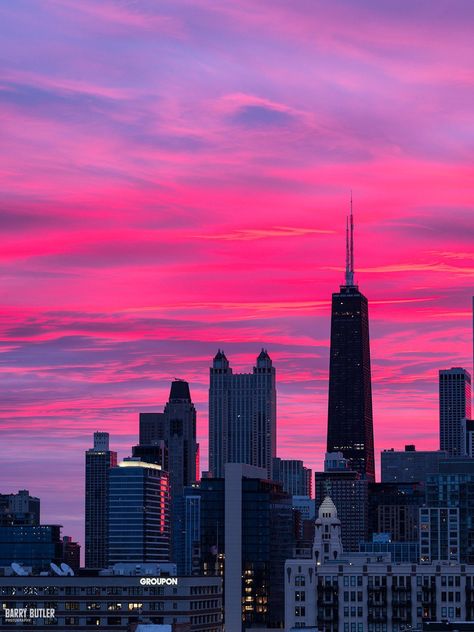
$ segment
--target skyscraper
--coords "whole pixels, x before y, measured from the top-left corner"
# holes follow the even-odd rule
[[[138,456],[146,461],[160,464],[169,474],[170,498],[170,514],[172,551],[171,558],[174,562],[181,558],[182,538],[182,531],[184,527],[183,504],[181,500],[185,487],[194,484],[199,477],[199,445],[196,441],[196,411],[192,401],[188,382],[177,379],[171,383],[169,399],[165,406],[163,413],[140,413],[140,445],[133,448],[133,455]]]
[[[439,397],[440,431],[440,448],[447,451],[450,456],[462,456],[466,453],[463,443],[463,435],[462,420],[471,416],[471,377],[468,371],[462,368],[456,367],[448,370],[439,370]]]
[[[199,446],[196,442],[196,411],[191,399],[190,391],[188,382],[181,380],[174,380],[171,385],[169,399],[165,406],[163,416],[165,433],[163,439],[167,442],[168,454],[168,469],[170,477],[170,487],[172,495],[177,494],[182,495],[184,488],[194,483],[199,477]]]
[[[276,455],[276,400],[275,369],[266,350],[262,349],[252,373],[234,374],[223,351],[219,350],[214,358],[210,373],[209,410],[209,465],[210,475],[216,478],[224,476],[224,464],[229,463],[240,463],[265,468],[268,478],[272,479],[272,460]]]
[[[103,568],[107,566],[108,562],[108,479],[110,468],[115,467],[117,463],[117,453],[109,450],[109,434],[105,432],[94,432],[94,447],[86,451],[85,456],[85,566],[89,568]]]
[[[110,470],[109,481],[108,533],[109,537],[109,563],[139,563],[169,561],[170,547],[169,500],[169,491],[168,474],[157,464],[147,463],[132,456]]]
[[[265,624],[270,628],[280,628],[284,620],[283,605],[284,579],[283,572],[285,560],[290,556],[295,543],[293,533],[293,514],[291,498],[283,492],[281,484],[266,479],[266,470],[245,464],[226,464],[224,477],[218,479],[202,478],[199,488],[190,490],[190,498],[200,497],[199,514],[200,521],[199,530],[202,573],[211,575],[225,573],[225,619],[226,629],[236,632]]]
[[[350,225],[348,220],[346,228],[346,269],[345,284],[340,287],[340,292],[332,294],[331,334],[329,384],[327,452],[342,452],[344,458],[349,460],[351,469],[358,472],[370,481],[375,481],[373,426],[368,305],[367,298],[360,292],[354,280],[353,233],[352,202],[351,203]]]

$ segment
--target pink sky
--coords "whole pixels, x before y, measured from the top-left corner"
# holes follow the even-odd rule
[[[437,448],[437,369],[472,365],[473,226],[474,60],[472,41],[474,6],[471,0],[419,0],[400,8],[399,1],[241,1],[51,0],[40,4],[20,0],[0,4],[1,207],[1,364],[3,392],[0,402],[2,438],[1,493],[26,488],[42,499],[43,521],[64,524],[66,533],[83,540],[83,454],[96,430],[109,430],[113,446],[123,458],[136,440],[139,411],[161,410],[174,376],[188,380],[197,408],[203,470],[207,460],[207,397],[209,364],[218,347],[223,347],[235,371],[249,371],[262,345],[268,349],[278,372],[278,456],[304,459],[310,467],[321,467],[325,447],[330,298],[343,280],[345,220],[351,188],[354,194],[356,279],[369,300],[376,451],[409,443]]]

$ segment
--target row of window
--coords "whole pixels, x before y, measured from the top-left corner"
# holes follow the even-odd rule
[[[343,587],[359,587],[363,586],[363,575],[343,575]],[[456,587],[461,587],[461,577],[458,575],[441,575],[440,581],[441,586]],[[411,576],[396,575],[392,577],[392,587],[411,588]],[[375,575],[367,577],[367,583],[369,588],[376,587],[387,587],[387,577]],[[338,576],[318,576],[317,581],[319,586],[331,586],[336,587],[339,585]],[[416,575],[416,586],[427,586],[434,585],[436,581],[435,575]],[[296,575],[294,582],[295,587],[301,587],[305,586],[306,580],[305,575]],[[468,586],[474,585],[474,582],[469,575],[466,580]]]

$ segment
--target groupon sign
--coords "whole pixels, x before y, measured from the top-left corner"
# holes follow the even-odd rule
[[[168,577],[141,577],[140,580],[140,584],[144,586],[178,586],[178,578]]]

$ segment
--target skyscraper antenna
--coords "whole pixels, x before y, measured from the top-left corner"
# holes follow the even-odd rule
[[[351,191],[350,214],[350,266],[352,277],[352,285],[354,282],[354,253],[353,232],[354,228],[353,221],[353,216],[352,193],[352,189]]]
[[[353,222],[352,199],[352,192],[351,190],[350,207],[350,216],[348,219],[346,216],[346,272],[345,276],[346,286],[354,286],[354,268],[353,245]]]

